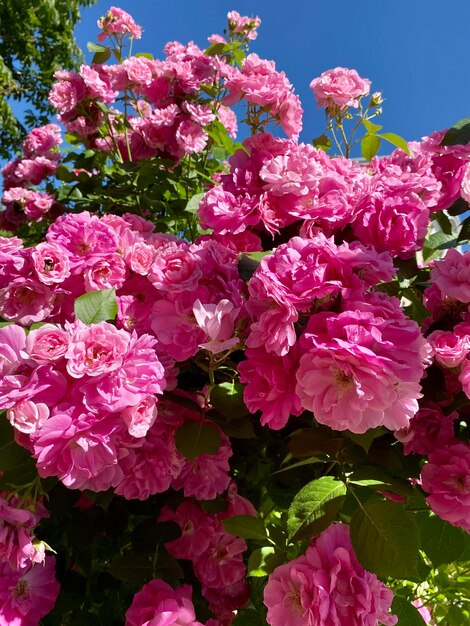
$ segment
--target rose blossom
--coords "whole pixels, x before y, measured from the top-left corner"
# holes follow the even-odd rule
[[[122,365],[123,357],[129,346],[130,336],[126,331],[116,329],[112,324],[105,322],[86,326],[80,322],[76,322],[74,331],[70,339],[69,347],[65,355],[67,361],[67,371],[73,378],[80,378],[86,375],[96,377],[117,369]]]
[[[367,79],[362,79],[356,71],[340,67],[323,72],[320,77],[316,78],[311,81],[310,86],[317,101],[319,107],[323,107],[330,108],[335,105],[341,109],[351,106],[357,109],[359,97],[369,94],[371,82]]]
[[[379,622],[385,626],[393,626],[397,621],[397,616],[390,615],[389,611],[393,598],[393,592],[388,588],[373,574],[365,570],[360,564],[352,548],[348,526],[344,524],[332,524],[315,539],[305,555],[278,567],[270,575],[264,591],[264,603],[268,607],[267,622],[272,626],[376,626]]]
[[[195,610],[191,600],[192,590],[189,585],[182,585],[174,590],[169,584],[159,579],[154,579],[145,585],[134,597],[131,605],[127,611],[125,626],[173,626],[203,626],[200,622],[195,621]]]
[[[435,330],[427,338],[431,346],[435,360],[443,367],[452,368],[459,366],[463,362],[470,350],[470,346],[466,336],[462,336],[450,331]]]
[[[30,331],[26,339],[26,351],[32,359],[39,363],[54,362],[64,357],[67,351],[69,343],[69,336],[64,330],[57,326],[50,324],[45,324],[39,328]]]
[[[44,242],[36,245],[31,254],[33,262],[33,266],[40,281],[47,285],[63,282],[70,274],[70,266],[68,257],[59,245]]]
[[[423,468],[421,474],[421,482],[423,490],[429,494],[426,500],[431,509],[441,518],[456,526],[460,526],[470,533],[470,447],[462,442],[457,442],[435,450],[428,457],[428,462]]]
[[[30,400],[23,400],[7,411],[7,418],[15,429],[20,432],[29,434],[38,430],[45,422],[49,416],[49,409],[47,405],[43,403],[37,403],[37,404]]]
[[[455,249],[451,248],[447,252],[445,256],[442,260],[436,260],[431,271],[431,279],[439,288],[442,293],[460,302],[466,303],[470,302],[470,251],[463,254]]]
[[[0,624],[7,626],[36,626],[44,616],[52,610],[59,592],[59,584],[55,578],[55,557],[46,557],[44,564],[37,564],[18,570],[11,569],[7,563],[0,563]]]

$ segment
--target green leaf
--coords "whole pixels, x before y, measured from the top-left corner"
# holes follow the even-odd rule
[[[196,194],[190,198],[184,210],[187,212],[193,213],[193,214],[197,213],[201,199],[205,196],[205,192],[201,192],[203,193]]]
[[[365,119],[361,121],[368,132],[368,133],[373,135],[375,134],[383,128],[382,126],[371,122],[370,120]]]
[[[412,157],[412,154],[405,139],[398,135],[394,133],[383,133],[377,136],[387,141],[393,145],[399,148]]]
[[[176,446],[179,452],[188,460],[192,460],[202,455],[212,455],[216,454],[221,444],[221,440],[219,431],[213,424],[206,422],[188,421],[179,428],[176,433]]]
[[[372,134],[368,134],[361,140],[361,151],[363,158],[369,161],[375,156],[378,151],[380,147],[380,138],[376,135]]]
[[[331,476],[325,476],[307,484],[296,495],[289,508],[287,526],[290,539],[294,541],[313,537],[328,526],[335,518],[342,505],[346,492],[346,487],[344,483]]]
[[[109,59],[111,55],[111,51],[109,47],[107,47],[102,51],[97,51],[94,55],[92,61],[93,64],[104,64]]]
[[[150,60],[154,60],[152,59],[154,58],[152,54],[147,52],[141,52],[134,55],[137,57],[141,57],[146,58]]]
[[[374,440],[375,439],[387,433],[386,429],[382,427],[375,428],[371,428],[362,434],[357,434],[346,430],[343,433],[355,443],[363,448],[365,451],[367,453]]]
[[[383,491],[390,491],[405,497],[412,496],[414,493],[413,488],[408,481],[397,478],[388,474],[384,469],[374,466],[366,466],[356,469],[348,478],[348,482],[356,485],[369,487]]]
[[[97,53],[100,52],[105,52],[108,48],[109,47],[105,46],[91,42],[87,42],[87,49],[91,52]]]
[[[74,304],[74,310],[76,318],[80,320],[87,325],[93,324],[108,320],[114,320],[117,313],[117,302],[114,288],[88,292],[77,298]]]
[[[451,563],[459,558],[463,552],[465,547],[465,534],[463,530],[452,525],[436,516],[429,516],[425,514],[419,514],[416,519],[421,532],[421,546],[435,568],[443,564]]]
[[[453,235],[453,225],[451,221],[444,211],[441,210],[436,212],[433,217],[438,223],[443,233],[447,235]]]
[[[213,387],[211,392],[210,399],[212,406],[230,420],[242,417],[248,415],[249,412],[244,402],[243,397],[244,386],[240,383],[236,382],[224,382]]]
[[[328,151],[331,147],[332,143],[329,137],[324,133],[323,134],[313,139],[312,142],[315,148],[325,150],[323,151]]]
[[[229,533],[236,536],[247,539],[265,540],[267,537],[267,533],[262,520],[256,517],[248,515],[236,515],[222,520],[222,524],[225,530]]]
[[[391,613],[396,615],[398,619],[396,626],[425,626],[425,623],[417,608],[402,598],[395,596],[391,606]]]
[[[310,457],[319,453],[329,455],[335,455],[345,448],[349,444],[350,446],[350,440],[337,432],[332,430],[327,427],[317,426],[318,427],[305,428],[294,432],[291,436],[289,443],[289,450],[294,458],[301,458]]]
[[[442,140],[440,145],[443,146],[464,145],[470,142],[470,118],[465,118],[456,123],[452,127],[448,129]]]
[[[391,577],[412,580],[417,579],[418,550],[420,546],[420,539],[419,530],[413,515],[405,511],[401,505],[390,501],[371,499],[360,505],[352,517],[350,527],[352,544],[358,558],[365,569],[374,573],[381,577]]]
[[[252,552],[248,560],[247,573],[248,577],[262,577],[270,574],[273,570],[284,562],[287,558],[285,552],[277,552],[273,546],[266,546],[257,549]]]

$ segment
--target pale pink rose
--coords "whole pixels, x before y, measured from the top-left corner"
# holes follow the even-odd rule
[[[393,592],[388,588],[373,574],[365,570],[360,564],[352,548],[348,526],[344,524],[332,524],[315,539],[305,555],[278,567],[270,575],[264,591],[264,602],[268,609],[267,622],[271,626],[358,626],[382,624],[386,626],[394,626],[397,622],[397,617],[390,614],[389,610],[393,599]]]
[[[55,72],[54,76],[57,80],[52,87],[49,96],[49,102],[58,110],[60,121],[66,122],[71,120],[75,115],[76,106],[81,102],[85,95],[86,89],[84,82],[80,75],[73,71],[64,71],[60,70]]]
[[[54,303],[54,294],[48,286],[31,278],[25,278],[21,277],[15,279],[6,287],[0,289],[0,316],[9,321],[28,326],[35,322],[39,322],[47,318],[53,309]]]
[[[49,416],[50,412],[48,406],[43,403],[35,403],[30,400],[24,400],[15,405],[7,411],[7,418],[15,429],[23,433],[29,434],[35,432],[42,427]]]
[[[204,626],[195,619],[195,610],[191,598],[193,589],[188,585],[181,585],[174,590],[169,584],[159,579],[154,579],[145,585],[134,597],[131,605],[127,611],[125,626]]]
[[[87,89],[87,94],[89,97],[98,99],[101,101],[108,103],[114,102],[119,93],[113,90],[107,81],[102,79],[106,76],[101,76],[99,72],[92,68],[86,65],[82,65],[80,68],[79,73],[83,80]]]
[[[98,41],[103,42],[108,36],[115,35],[123,35],[128,34],[136,39],[140,39],[142,34],[142,30],[141,26],[137,25],[131,15],[122,9],[114,6],[108,9],[107,13],[97,21],[98,26],[103,32],[98,35]]]
[[[254,17],[242,16],[236,11],[232,10],[227,15],[229,30],[232,33],[241,34],[249,40],[255,40],[258,34],[256,31],[261,24],[261,20],[258,16]]]
[[[470,346],[466,337],[460,336],[453,332],[449,331],[436,330],[431,333],[427,337],[432,349],[434,358],[441,366],[451,368],[457,367],[466,359],[467,355],[470,351]]]
[[[450,248],[447,252],[445,257],[441,260],[436,260],[431,271],[431,279],[439,288],[442,293],[458,301],[465,303],[470,302],[470,251],[463,254],[454,248]]]
[[[209,341],[199,344],[199,346],[213,354],[218,354],[237,345],[239,341],[238,337],[233,337],[235,325],[240,309],[236,307],[228,300],[224,299],[219,301],[218,305],[212,304],[202,304],[198,298],[193,305],[193,310],[194,316],[199,327],[207,333]]]
[[[64,357],[67,351],[69,343],[69,336],[64,330],[51,324],[45,324],[39,328],[30,331],[26,340],[26,350],[30,357],[39,363],[54,362]]]
[[[126,331],[116,329],[111,323],[101,322],[87,327],[81,323],[76,323],[75,329],[70,338],[70,343],[65,356],[67,360],[67,372],[74,378],[80,378],[86,376],[97,377],[120,368],[123,362],[123,358],[129,347],[130,336]]]
[[[370,80],[361,78],[355,70],[350,70],[346,68],[339,67],[323,72],[321,76],[311,81],[310,86],[317,101],[319,107],[324,107],[328,109],[334,107],[341,109],[352,106],[357,109],[359,98],[368,94],[370,90]]]
[[[44,616],[52,610],[58,595],[60,587],[55,577],[55,557],[47,556],[43,564],[30,565],[24,569],[18,570],[10,568],[7,563],[0,563],[0,623],[11,626],[36,626]]]
[[[156,398],[151,395],[146,395],[139,404],[123,409],[121,414],[130,435],[137,438],[144,437],[147,433],[148,429],[152,426],[156,419],[157,415]]]
[[[457,442],[435,450],[428,457],[428,462],[423,468],[421,474],[421,484],[424,491],[431,495],[425,499],[434,513],[454,526],[460,526],[470,533],[470,448],[466,443]]]
[[[246,349],[245,354],[247,360],[240,363],[238,367],[240,374],[240,382],[245,383],[244,394],[244,401],[250,412],[254,413],[258,410],[262,411],[261,424],[266,425],[275,430],[281,429],[286,425],[290,415],[300,415],[303,409],[299,398],[295,392],[295,373],[299,365],[300,353],[296,345],[284,356],[278,356],[267,352],[263,347]]]
[[[155,256],[156,252],[154,247],[144,242],[138,241],[126,249],[124,254],[127,265],[131,270],[143,276],[148,275]]]
[[[33,262],[33,266],[40,281],[48,285],[63,282],[70,274],[70,268],[69,259],[61,247],[56,244],[47,243],[43,242],[36,245],[31,254]]]

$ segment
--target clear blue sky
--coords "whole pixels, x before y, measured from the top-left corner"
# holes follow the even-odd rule
[[[469,48],[470,0],[288,0],[284,2],[277,0],[118,0],[113,4],[131,13],[144,30],[142,39],[135,44],[134,52],[150,52],[157,58],[163,58],[162,48],[167,41],[176,40],[185,43],[191,40],[206,48],[208,35],[222,32],[226,24],[226,13],[233,9],[244,15],[258,15],[262,21],[257,40],[252,43],[251,50],[264,58],[275,60],[278,69],[284,70],[300,96],[304,110],[304,129],[300,139],[307,142],[323,132],[323,114],[318,111],[308,86],[311,80],[325,70],[338,66],[356,69],[360,75],[371,80],[373,91],[382,91],[385,98],[383,119],[384,131],[395,132],[410,140],[419,139],[435,130],[445,128],[461,118],[470,116],[470,81]],[[82,10],[82,21],[76,32],[79,44],[84,47],[89,40],[94,41],[98,30],[95,22],[113,3],[106,0],[98,0],[95,6]]]

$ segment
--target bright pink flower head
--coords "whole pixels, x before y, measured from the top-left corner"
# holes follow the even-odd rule
[[[429,455],[428,462],[423,468],[421,474],[421,482],[423,490],[430,494],[426,500],[433,512],[441,518],[456,526],[460,526],[470,533],[470,447],[461,441],[453,444],[437,449]]]
[[[126,331],[116,329],[113,325],[105,322],[88,326],[81,323],[76,323],[76,328],[71,337],[69,347],[66,354],[68,373],[75,378],[80,378],[86,375],[96,377],[117,369],[122,365],[123,357],[129,347],[130,336]]]
[[[192,290],[196,287],[202,273],[196,258],[185,243],[170,242],[159,248],[151,268],[149,275],[149,279],[156,288],[164,291],[177,292]]]
[[[383,425],[394,430],[406,427],[418,409],[417,399],[421,397],[419,381],[422,377],[425,365],[429,364],[429,346],[422,336],[417,324],[405,317],[397,301],[382,294],[375,294],[362,301],[344,303],[346,310],[339,314],[325,312],[313,315],[301,340],[302,347],[307,350],[301,358],[297,376],[297,392],[303,407],[313,412],[317,421],[338,430],[348,429],[360,433],[379,425]]]
[[[115,7],[111,7],[104,16],[99,19],[97,23],[99,28],[104,31],[97,36],[98,41],[103,42],[109,35],[123,35],[128,34],[136,39],[140,39],[142,34],[142,30],[141,26],[137,25],[131,15],[122,9]]]
[[[360,565],[352,548],[348,526],[343,524],[332,524],[318,536],[305,555],[275,569],[270,576],[264,591],[264,603],[268,608],[267,621],[270,626],[358,626],[375,626],[379,623],[385,626],[395,626],[398,617],[390,615],[389,611],[393,598],[393,592]]]
[[[36,564],[19,571],[10,568],[7,563],[0,564],[0,623],[5,626],[36,626],[44,616],[52,610],[58,595],[60,587],[55,577],[55,557],[46,557],[44,564]]]
[[[148,583],[135,595],[131,605],[126,613],[126,619],[125,626],[203,626],[195,620],[195,610],[191,598],[193,589],[188,585],[182,585],[174,590],[169,584],[159,579],[154,579]]]
[[[32,158],[35,156],[45,156],[51,158],[58,156],[57,154],[50,151],[62,142],[61,134],[61,130],[59,126],[55,124],[46,124],[48,125],[33,129],[29,134],[23,143],[23,149],[24,153],[27,158]]]
[[[31,278],[20,277],[15,279],[6,287],[0,290],[0,317],[27,326],[46,319],[52,311],[54,304],[54,294],[48,286]]]
[[[300,415],[303,409],[299,398],[295,392],[295,372],[298,367],[300,355],[298,346],[294,345],[286,356],[279,356],[269,353],[262,347],[252,349],[248,348],[245,352],[247,360],[240,363],[238,367],[240,374],[240,381],[246,384],[244,391],[244,400],[251,413],[262,410],[261,424],[266,425],[275,430],[285,427],[290,415]]]
[[[34,545],[33,529],[48,512],[42,507],[38,507],[35,512],[21,505],[18,497],[13,497],[7,492],[0,492],[0,560],[10,565],[14,569],[21,569],[33,563],[42,563],[45,557],[44,550]]]
[[[319,107],[331,108],[336,107],[343,109],[351,106],[357,108],[359,98],[368,94],[370,90],[370,80],[361,78],[355,70],[350,70],[342,67],[338,67],[322,73],[321,76],[311,81],[310,86],[317,101]]]
[[[36,245],[31,254],[33,262],[33,266],[40,281],[45,284],[49,285],[63,282],[70,274],[70,265],[68,257],[59,245],[44,242]]]
[[[442,293],[454,299],[464,303],[470,302],[470,251],[463,254],[454,248],[450,248],[443,260],[436,260],[431,271],[431,279],[439,288]]]
[[[463,362],[470,350],[470,345],[467,336],[462,336],[450,331],[436,330],[431,333],[427,338],[431,346],[435,360],[439,364],[444,367],[452,368],[457,367]]]

